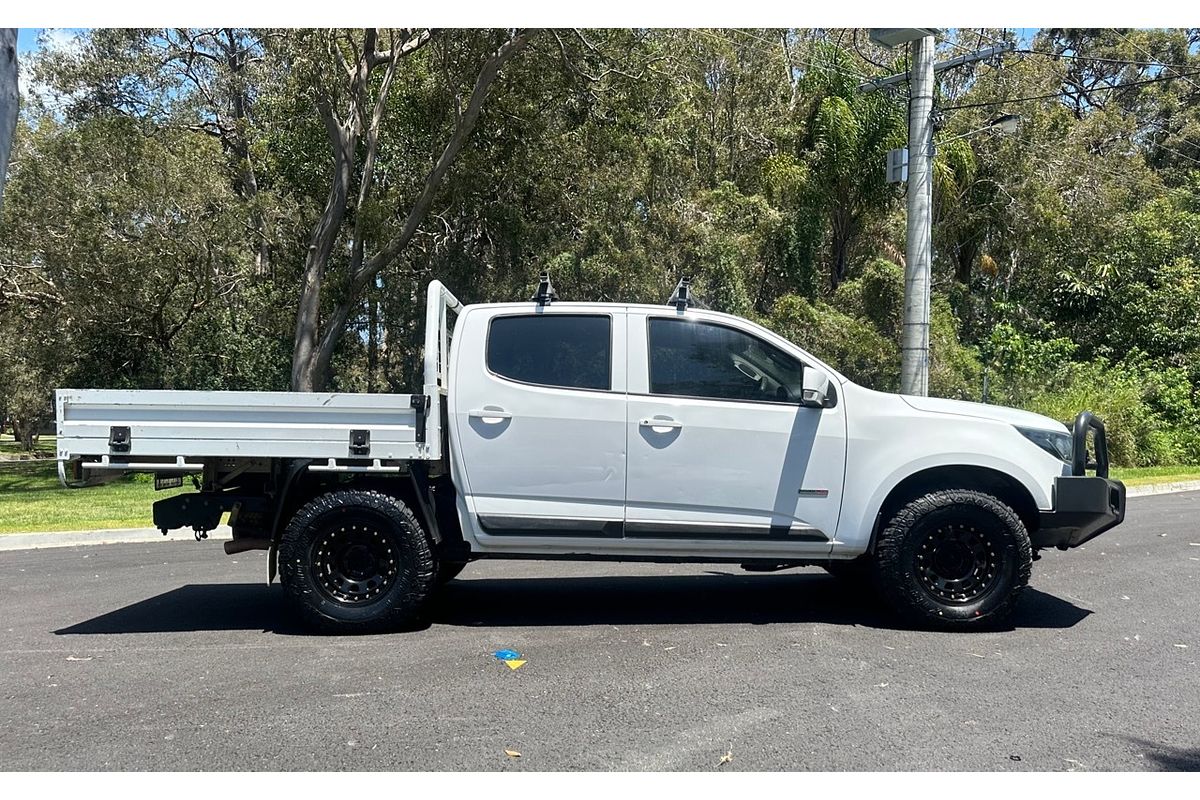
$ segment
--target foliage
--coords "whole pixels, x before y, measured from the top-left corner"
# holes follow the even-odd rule
[[[773,330],[790,339],[828,363],[853,381],[880,391],[896,391],[899,385],[899,350],[896,342],[884,336],[868,322],[847,314],[820,300],[811,302],[794,294],[779,299],[765,324]]]
[[[863,385],[896,390],[903,305],[903,193],[883,180],[884,153],[906,140],[903,97],[858,91],[862,79],[906,69],[856,32],[825,29],[547,30],[502,65],[470,125],[463,124],[467,102],[487,62],[513,34],[494,30],[371,30],[132,29],[87,31],[73,48],[48,49],[22,65],[37,82],[18,127],[0,224],[0,411],[33,430],[50,415],[52,388],[67,385],[279,390],[296,384],[294,366],[308,364],[312,384],[353,391],[408,391],[417,380],[424,285],[438,277],[468,303],[527,297],[540,270],[550,269],[563,299],[660,302],[687,275],[709,306],[761,320]],[[1188,78],[1138,82],[1200,70],[1196,30],[1045,29],[1027,53],[939,75],[930,374],[931,393],[1005,403],[1070,417],[1085,406],[1108,418],[1115,461],[1134,465],[1200,458],[1200,83]],[[1015,135],[983,130],[1001,112],[1021,115]],[[415,43],[400,58],[384,57],[395,42]],[[451,142],[458,142],[444,169],[430,180]]]
[[[1197,459],[1195,428],[1174,424],[1155,408],[1155,399],[1162,387],[1137,370],[1112,364],[1105,359],[1085,363],[1071,362],[1048,386],[1031,397],[1027,405],[1029,409],[1069,423],[1080,409],[1090,409],[1105,422],[1110,458],[1114,464],[1125,466],[1189,463]],[[1188,412],[1194,418],[1194,408]]]

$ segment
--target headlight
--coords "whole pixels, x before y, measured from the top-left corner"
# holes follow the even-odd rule
[[[1049,454],[1067,463],[1071,463],[1073,451],[1073,441],[1070,433],[1018,427],[1014,426],[1019,433]]]

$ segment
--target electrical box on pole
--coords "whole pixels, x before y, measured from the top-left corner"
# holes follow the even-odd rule
[[[908,177],[908,148],[897,148],[889,151],[887,156],[886,175],[886,179],[889,184],[903,183],[907,181]]]
[[[936,73],[947,69],[997,57],[1016,48],[1014,43],[1005,43],[935,63],[935,39],[940,29],[913,28],[909,29],[871,29],[870,39],[877,44],[891,48],[907,44],[910,48],[911,66],[906,72],[863,82],[859,91],[873,92],[907,82],[910,89],[908,123],[908,148],[889,152],[886,170],[888,183],[906,182],[907,186],[905,297],[901,346],[901,394],[926,395],[928,390],[930,298],[932,250],[932,174],[934,119],[933,99]],[[1008,114],[993,122],[998,127],[1013,127],[1019,120]]]

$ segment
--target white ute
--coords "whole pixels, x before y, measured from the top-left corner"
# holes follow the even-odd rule
[[[889,606],[914,624],[958,628],[1000,625],[1013,610],[1039,548],[1076,546],[1123,521],[1125,486],[1109,478],[1103,423],[1082,411],[1071,429],[1047,417],[1003,407],[878,392],[863,388],[780,336],[744,319],[695,307],[684,281],[666,306],[558,302],[545,275],[534,301],[464,306],[437,280],[428,286],[423,389],[415,394],[58,390],[57,405],[59,475],[68,486],[96,484],[130,471],[155,472],[156,487],[177,486],[190,473],[197,490],[154,503],[154,524],[163,530],[190,527],[200,539],[228,512],[233,534],[225,552],[269,549],[269,581],[277,574],[306,622],[333,632],[377,631],[415,624],[434,589],[476,558],[519,558],[738,563],[750,571],[814,565],[875,586]]]

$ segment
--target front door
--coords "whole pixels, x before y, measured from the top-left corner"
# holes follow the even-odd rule
[[[793,543],[800,552],[824,552],[836,529],[842,492],[845,457],[845,417],[840,403],[831,408],[807,408],[800,405],[803,369],[815,369],[752,330],[694,315],[657,315],[647,312],[629,314],[629,351],[646,357],[630,365],[627,421],[628,461],[625,536],[631,538],[762,540]]]

